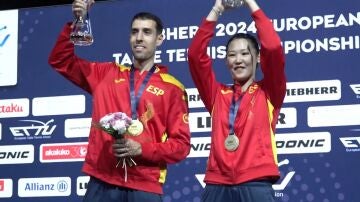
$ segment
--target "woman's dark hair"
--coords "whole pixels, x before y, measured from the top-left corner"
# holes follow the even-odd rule
[[[160,18],[155,15],[151,13],[145,12],[139,12],[141,13],[137,13],[133,18],[131,22],[131,25],[135,20],[139,19],[144,20],[151,20],[155,21],[156,25],[156,30],[157,34],[161,34],[163,29],[163,24]]]
[[[259,46],[256,38],[253,36],[249,34],[242,33],[238,33],[234,35],[228,40],[228,41],[226,45],[226,53],[228,50],[229,45],[233,40],[238,39],[246,39],[252,47],[256,50],[256,53],[258,56],[259,52]]]

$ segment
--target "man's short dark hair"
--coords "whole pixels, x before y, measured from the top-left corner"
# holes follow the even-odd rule
[[[156,30],[157,34],[161,34],[163,29],[163,24],[160,18],[157,16],[151,13],[145,12],[139,12],[141,13],[137,13],[133,18],[131,22],[131,25],[135,20],[139,19],[144,20],[153,20],[156,24]]]

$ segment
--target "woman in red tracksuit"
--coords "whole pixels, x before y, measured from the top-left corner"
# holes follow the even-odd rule
[[[228,86],[218,82],[212,69],[212,60],[207,54],[207,48],[214,34],[214,29],[219,16],[226,9],[221,0],[216,0],[214,5],[207,17],[200,26],[189,48],[188,56],[191,75],[203,101],[212,118],[211,149],[204,180],[206,184],[205,191],[202,196],[202,201],[210,202],[215,201],[244,201],[248,202],[253,201],[259,202],[274,201],[274,191],[271,186],[279,177],[275,140],[275,127],[280,109],[286,92],[286,81],[284,69],[285,58],[279,37],[275,31],[271,22],[254,0],[244,0],[244,4],[249,8],[257,29],[257,34],[261,47],[260,52],[257,40],[249,34],[236,34],[230,38],[226,46],[226,65],[233,79],[233,85]],[[255,73],[259,62],[263,75],[263,79],[255,82]]]

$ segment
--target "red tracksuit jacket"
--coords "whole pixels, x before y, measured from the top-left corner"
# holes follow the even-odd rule
[[[183,85],[168,73],[166,67],[157,65],[155,70],[145,88],[138,106],[138,115],[144,126],[144,132],[140,135],[132,138],[141,143],[143,155],[133,158],[137,166],[127,167],[127,181],[124,180],[124,169],[120,166],[116,169],[117,159],[113,156],[112,146],[114,139],[109,135],[97,128],[92,127],[90,131],[88,149],[82,172],[114,185],[161,194],[166,175],[166,164],[178,162],[186,157],[190,150],[190,133],[188,123],[188,110],[185,90]],[[130,91],[129,82],[130,68],[110,62],[97,63],[87,61],[78,57],[74,53],[74,45],[68,40],[71,29],[67,24],[58,38],[49,58],[49,63],[53,68],[75,84],[90,93],[93,99],[92,114],[92,121],[97,122],[105,115],[112,112],[124,112],[131,118]],[[138,70],[135,70],[135,92],[137,92],[147,72],[140,75]]]
[[[194,82],[207,109],[211,113],[212,119],[211,148],[204,182],[211,184],[223,184],[234,185],[253,180],[265,178],[279,179],[279,173],[277,159],[276,148],[274,138],[275,127],[280,109],[284,99],[286,90],[286,80],[284,70],[284,56],[279,37],[273,28],[272,23],[265,15],[262,10],[258,10],[251,14],[256,24],[258,36],[261,46],[260,54],[262,71],[264,76],[262,80],[254,83],[243,93],[243,97],[234,124],[234,131],[240,140],[240,145],[236,151],[230,152],[225,149],[224,142],[229,133],[229,111],[233,94],[233,88],[217,82],[213,71],[211,58],[207,54],[206,49],[214,35],[214,30],[216,23],[204,20],[192,41],[188,53],[190,69]],[[241,90],[241,86],[236,85],[234,90]]]

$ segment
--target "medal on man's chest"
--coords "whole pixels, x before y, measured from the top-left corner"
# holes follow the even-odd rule
[[[157,66],[153,65],[146,75],[138,90],[138,92],[136,96],[135,89],[135,67],[133,66],[131,67],[130,76],[130,99],[132,118],[132,122],[128,128],[127,129],[128,134],[132,136],[136,136],[140,135],[143,131],[144,127],[141,121],[139,121],[137,114],[137,110],[139,105],[140,99],[148,82],[149,82],[151,76],[155,71]]]
[[[142,122],[140,122],[137,118],[136,120],[132,120],[132,122],[130,126],[129,126],[127,130],[129,134],[133,136],[137,136],[141,134],[142,133],[144,128]]]

